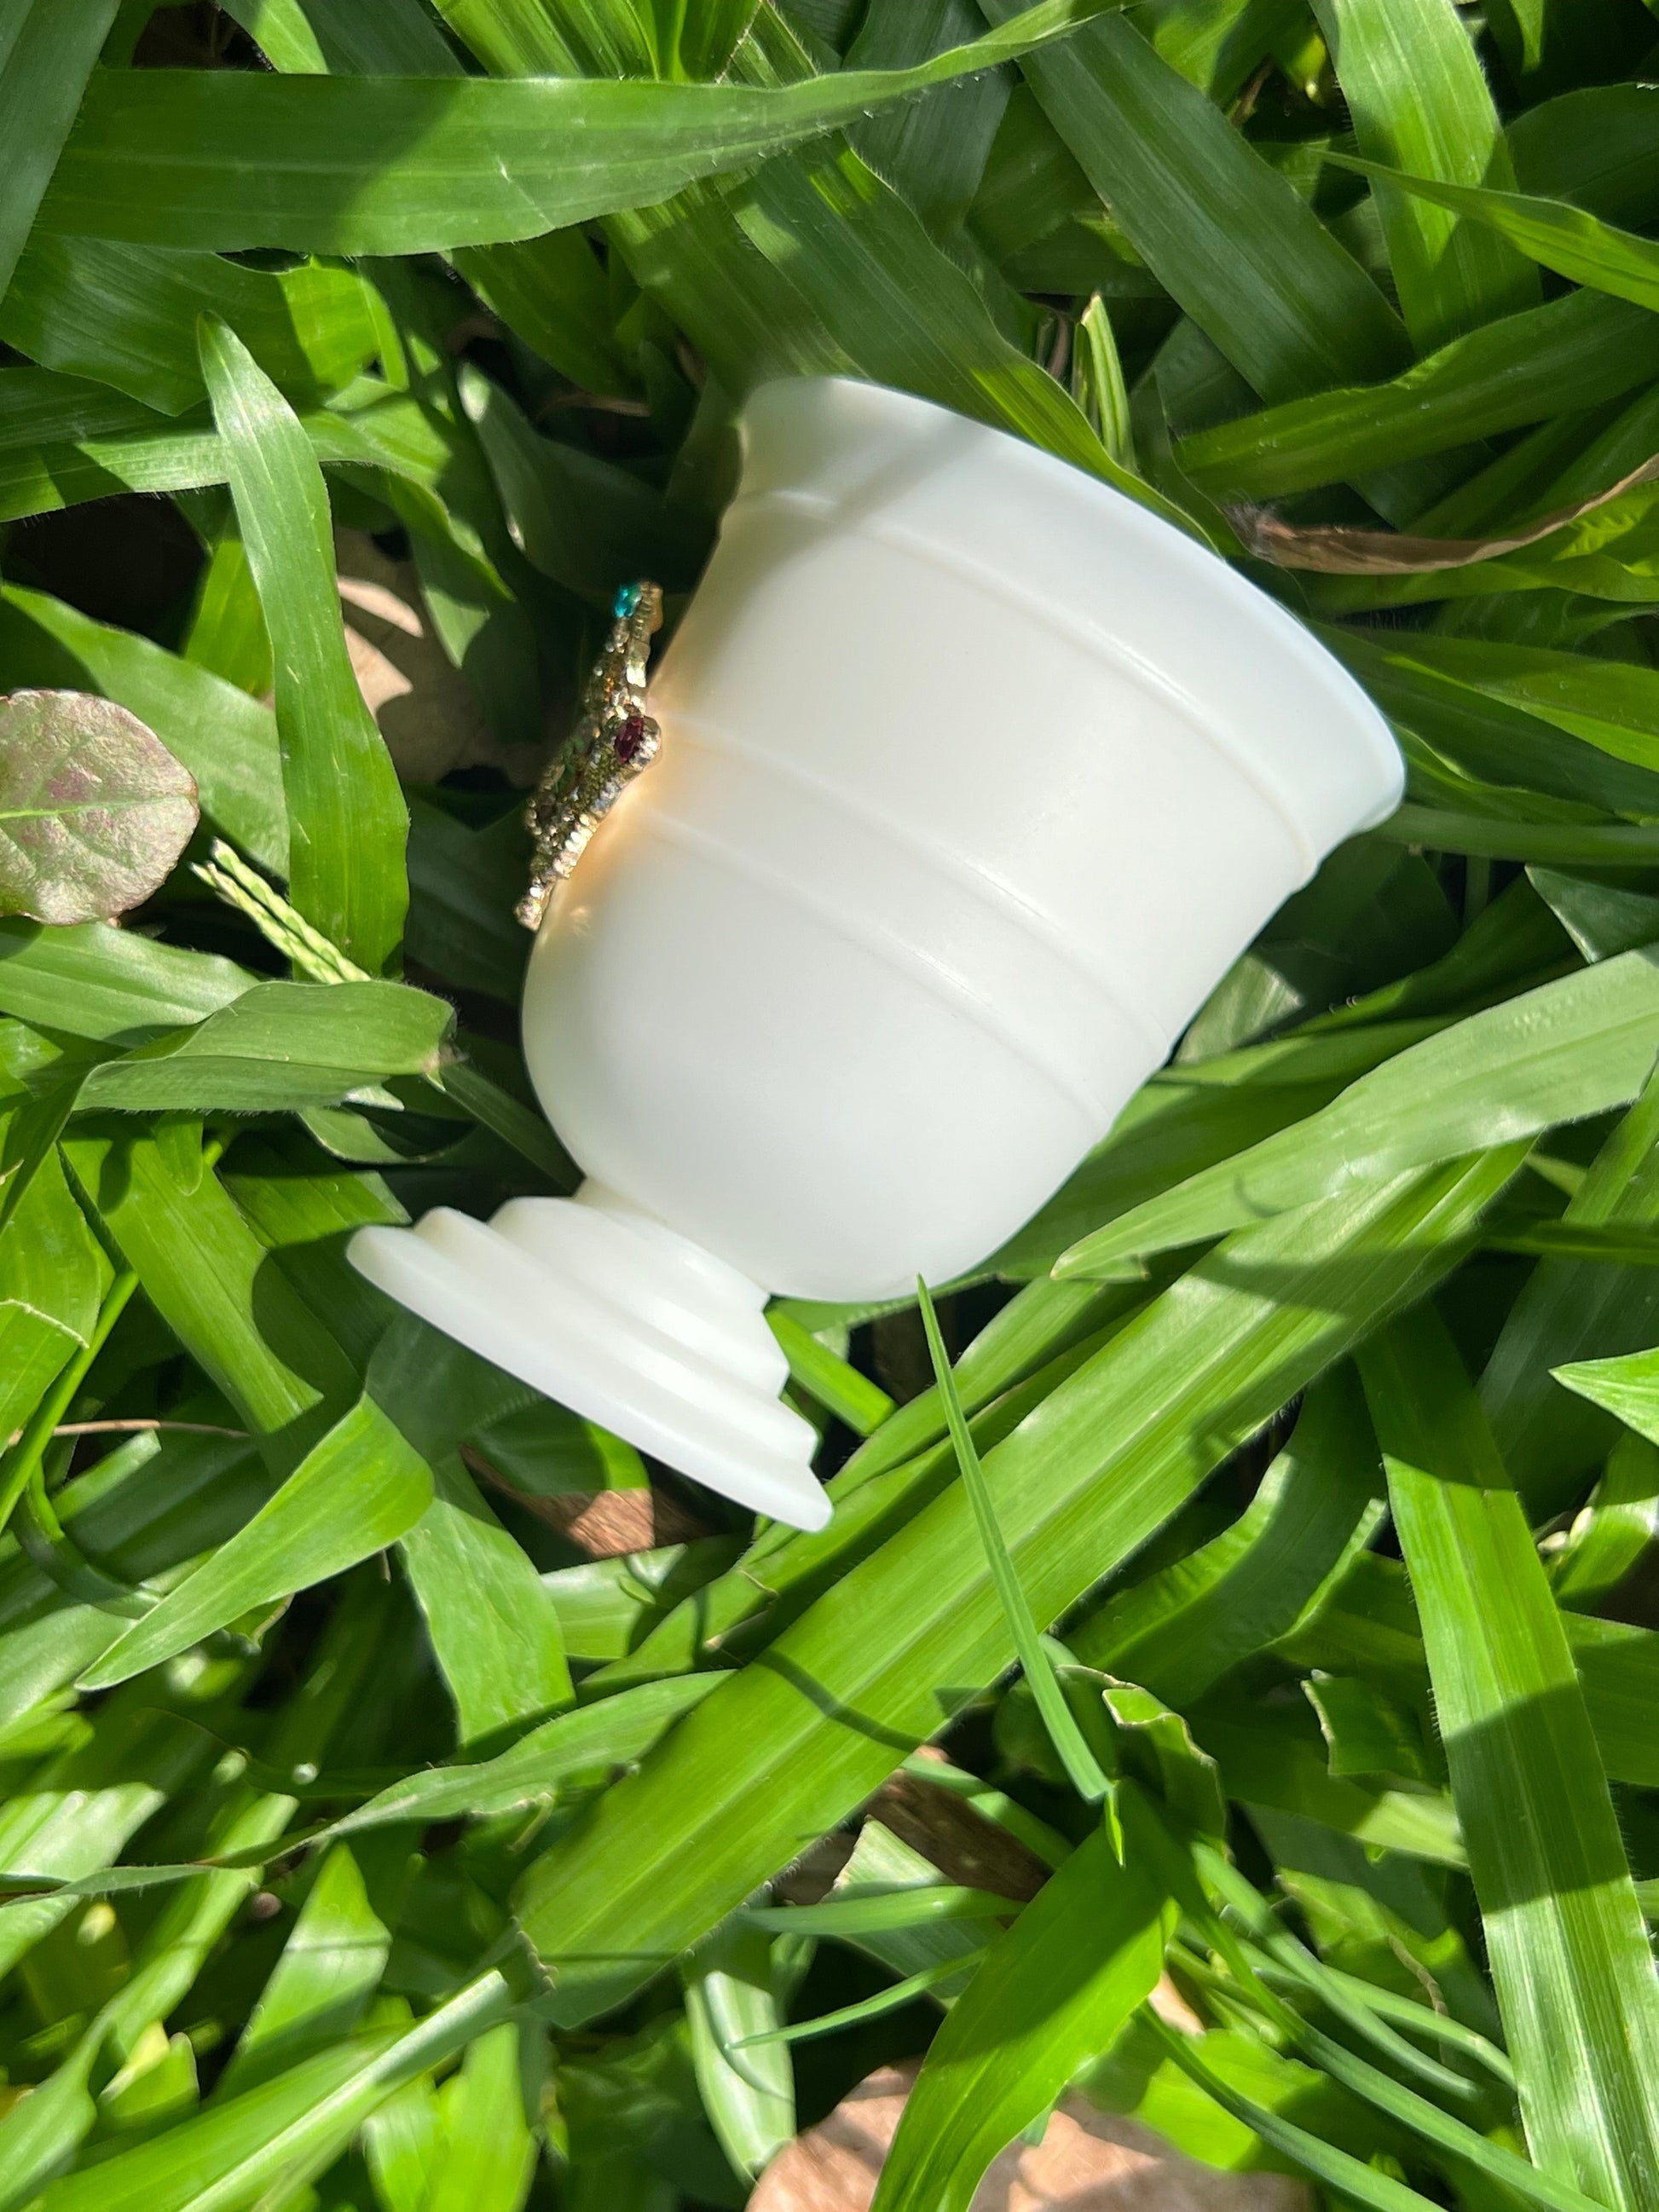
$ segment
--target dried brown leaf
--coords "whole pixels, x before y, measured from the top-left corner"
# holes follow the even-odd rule
[[[1659,478],[1658,455],[1599,494],[1554,511],[1506,533],[1471,539],[1443,538],[1403,532],[1373,532],[1345,526],[1301,528],[1284,522],[1267,509],[1244,504],[1228,507],[1227,516],[1247,551],[1284,568],[1335,574],[1379,575],[1429,573],[1466,567],[1526,548],[1614,501],[1626,492]]]

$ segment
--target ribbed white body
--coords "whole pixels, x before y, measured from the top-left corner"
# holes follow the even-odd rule
[[[1385,724],[1358,687],[1287,613],[1189,539],[1103,484],[1016,441],[904,396],[834,380],[767,386],[750,405],[746,471],[714,556],[651,688],[662,757],[625,794],[550,910],[534,951],[525,1002],[525,1048],[538,1091],[563,1140],[596,1182],[766,1290],[833,1301],[879,1297],[961,1273],[1017,1229],[1099,1138],[1240,951],[1331,847],[1398,803],[1401,767]],[[557,1395],[643,1443],[626,1390],[608,1373],[604,1390],[562,1382]],[[528,1376],[531,1369],[435,1311],[430,1316]],[[690,1440],[663,1455],[710,1480]],[[366,1231],[355,1250],[380,1249],[404,1232]]]

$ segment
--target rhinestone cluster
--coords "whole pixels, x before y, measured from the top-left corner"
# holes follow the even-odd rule
[[[517,908],[518,920],[531,930],[538,927],[557,884],[569,875],[599,823],[627,784],[654,759],[661,740],[659,725],[644,710],[644,690],[651,638],[661,624],[662,592],[653,582],[624,585],[613,602],[613,627],[585,688],[576,723],[550,763],[527,807],[526,818],[534,841],[531,883]]]

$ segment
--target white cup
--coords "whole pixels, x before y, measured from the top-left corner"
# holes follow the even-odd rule
[[[412,1231],[362,1230],[350,1255],[387,1292],[497,1363],[723,1493],[799,1527],[827,1518],[809,1425],[777,1401],[786,1368],[763,1316],[768,1292],[844,1303],[893,1296],[963,1273],[1018,1229],[1096,1143],[1241,951],[1336,842],[1391,813],[1403,787],[1398,750],[1366,694],[1291,616],[1193,540],[1102,483],[1030,446],[909,396],[841,379],[769,385],[748,405],[744,473],[706,574],[651,686],[661,756],[624,793],[549,909],[532,956],[524,1003],[524,1045],[538,1096],[588,1179],[573,1200],[514,1200],[486,1226],[441,1208]]]

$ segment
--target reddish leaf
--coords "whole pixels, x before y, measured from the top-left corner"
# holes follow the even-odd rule
[[[112,917],[141,902],[159,888],[178,860],[199,817],[197,787],[191,776],[143,723],[113,702],[76,691],[22,690],[0,700],[0,913],[24,915],[57,925]]]

